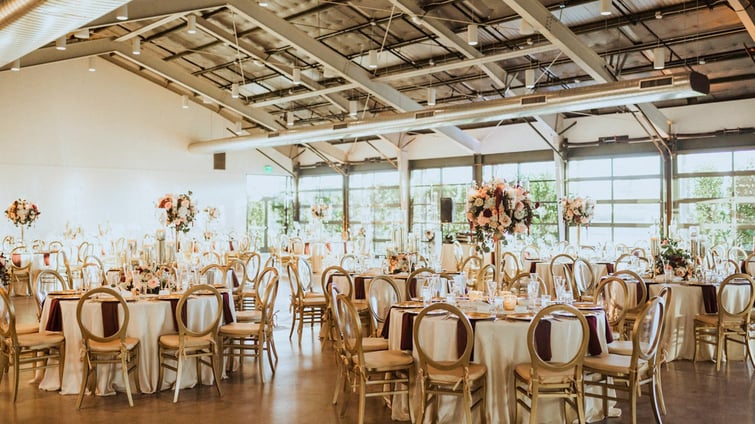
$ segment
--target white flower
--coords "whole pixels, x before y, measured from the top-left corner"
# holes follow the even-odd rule
[[[474,206],[475,206],[479,207],[484,205],[484,203],[483,199],[478,197],[479,198],[476,198],[474,202]]]

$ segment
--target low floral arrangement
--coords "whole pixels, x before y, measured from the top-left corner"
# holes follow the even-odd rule
[[[155,269],[144,267],[137,267],[132,271],[126,271],[118,287],[122,290],[130,291],[135,294],[139,294],[143,293],[150,294],[159,294],[159,290],[169,288],[174,282],[172,276],[168,270],[163,267],[159,267]]]
[[[512,185],[498,179],[494,179],[488,183],[479,186],[475,185],[470,189],[467,201],[466,216],[470,226],[470,230],[473,234],[473,241],[477,242],[479,249],[488,252],[490,247],[485,243],[491,239],[500,240],[504,234],[516,234],[527,233],[532,222],[534,209],[539,208],[539,203],[534,203],[530,200],[528,192],[519,185]]]
[[[562,218],[566,225],[589,225],[594,216],[594,213],[596,202],[592,199],[588,197],[576,197],[572,198],[562,198]]]
[[[17,199],[6,209],[5,213],[8,219],[17,227],[21,226],[21,227],[25,226],[30,227],[40,214],[40,212],[36,204],[27,201],[22,199]]]
[[[166,211],[166,226],[172,226],[177,232],[189,232],[190,228],[193,224],[196,214],[196,205],[191,199],[192,192],[188,190],[188,193],[175,196],[171,194],[167,194],[159,199],[157,207]]]
[[[654,257],[654,273],[657,275],[663,275],[665,270],[672,270],[675,276],[686,280],[693,275],[695,266],[693,259],[688,251],[679,247],[677,241],[668,239],[663,239],[660,244],[660,253]]]
[[[0,286],[4,287],[9,283],[10,277],[9,267],[6,259],[2,253],[0,253]]]
[[[66,225],[63,236],[64,236],[64,239],[69,240],[75,240],[79,235],[80,237],[83,233],[83,229],[79,226],[72,226],[68,223],[66,223]]]
[[[311,211],[313,218],[320,220],[326,218],[330,210],[330,205],[326,204],[316,204],[312,206]]]

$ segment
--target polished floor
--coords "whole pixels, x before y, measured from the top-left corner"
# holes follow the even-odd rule
[[[356,396],[352,401],[344,417],[339,417],[330,403],[335,377],[335,367],[331,349],[321,350],[316,331],[305,330],[301,346],[288,340],[289,324],[287,284],[281,284],[278,309],[279,326],[275,333],[280,359],[275,376],[266,365],[266,384],[260,384],[254,363],[248,362],[242,372],[235,372],[222,382],[223,396],[219,398],[212,385],[182,390],[179,402],[173,405],[171,392],[135,396],[135,407],[129,408],[125,394],[108,397],[87,396],[81,411],[75,408],[76,397],[41,391],[29,382],[31,373],[22,373],[18,402],[11,404],[11,385],[7,375],[0,384],[0,423],[119,423],[123,422],[164,423],[233,423],[238,422],[319,424],[356,422]],[[668,413],[664,418],[664,423],[755,423],[755,381],[752,370],[741,361],[730,363],[717,373],[712,363],[692,363],[688,361],[677,361],[664,368],[663,374]],[[368,401],[365,423],[391,423],[390,412],[380,400],[373,399]],[[36,312],[30,298],[14,297],[20,318],[27,320]],[[639,423],[653,423],[648,395],[639,399]],[[624,416],[603,421],[611,424],[628,423],[626,403],[619,403]]]

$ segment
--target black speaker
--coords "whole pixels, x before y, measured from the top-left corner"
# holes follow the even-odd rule
[[[453,199],[445,197],[440,199],[440,219],[441,223],[451,223],[453,220],[453,214],[454,208]]]

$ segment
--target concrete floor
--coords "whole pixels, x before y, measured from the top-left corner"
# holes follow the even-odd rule
[[[266,384],[260,384],[253,362],[247,363],[242,372],[235,372],[222,382],[223,396],[219,397],[211,385],[181,391],[179,403],[173,405],[171,392],[163,392],[158,395],[135,395],[135,406],[131,409],[124,394],[108,397],[86,396],[82,410],[75,409],[76,396],[63,396],[53,392],[42,392],[29,382],[31,373],[22,373],[18,402],[11,404],[11,385],[7,375],[0,384],[0,423],[115,423],[128,422],[159,423],[227,422],[326,424],[331,423],[355,423],[357,402],[354,396],[344,417],[338,417],[330,402],[335,382],[335,366],[331,349],[321,350],[316,331],[305,330],[301,346],[288,340],[290,317],[288,313],[288,285],[282,281],[279,297],[279,326],[275,333],[280,360],[274,378],[266,364]],[[755,423],[755,386],[752,369],[740,361],[730,363],[719,372],[709,362],[693,364],[688,361],[677,361],[664,368],[663,375],[668,414],[664,418],[665,423]],[[367,402],[366,423],[391,423],[390,411],[380,400],[372,399]],[[14,297],[18,313],[22,320],[33,318],[36,311],[30,298]],[[638,423],[653,423],[648,396],[642,396],[638,405]],[[618,404],[623,411],[622,417],[603,421],[611,424],[628,423],[626,402]]]

